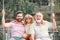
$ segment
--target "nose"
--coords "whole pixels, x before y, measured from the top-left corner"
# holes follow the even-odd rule
[[[41,18],[41,16],[37,16],[37,18]]]

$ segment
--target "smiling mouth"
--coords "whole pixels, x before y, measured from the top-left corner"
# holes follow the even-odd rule
[[[39,20],[41,19],[36,19]]]

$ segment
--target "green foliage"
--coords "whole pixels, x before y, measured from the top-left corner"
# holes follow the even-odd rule
[[[24,12],[24,14],[30,13],[29,14],[32,14],[33,12],[36,12],[36,11],[43,11],[44,10],[44,11],[47,12],[45,11],[46,9],[44,10],[44,8],[45,6],[44,5],[45,5],[46,2],[46,5],[48,4],[48,1],[47,0],[31,0],[31,2],[29,2],[29,0],[5,0],[4,3],[6,5],[4,7],[6,12],[6,19],[7,17],[11,13],[14,14],[14,17],[17,11],[23,11]],[[2,18],[1,16],[1,11],[3,7],[3,3],[2,2],[3,2],[3,0],[0,0],[0,23]],[[50,16],[48,16],[47,14],[44,14],[45,16],[44,17],[47,17],[45,19],[50,20]],[[56,0],[56,6],[57,4],[60,3],[60,0]],[[42,5],[44,6],[43,9],[40,7]],[[1,38],[2,38],[2,35],[0,34],[1,36],[0,36],[0,39],[2,40]],[[60,4],[59,4],[59,10],[60,10]],[[32,2],[33,1],[33,2]]]
[[[11,13],[13,13],[15,15],[17,11],[23,11],[25,14],[30,13],[31,15],[32,12],[40,10],[39,7],[39,5],[38,7],[35,3],[31,2],[27,1],[29,0],[5,0],[4,3],[5,6],[4,6],[6,14],[6,18],[8,14],[9,15]],[[2,2],[4,1],[0,0],[0,6],[1,4],[0,8],[2,11],[2,5],[3,3]],[[0,19],[1,21],[1,17]]]
[[[6,17],[7,17],[7,15],[9,15],[10,13],[13,13],[14,14],[14,17],[17,11],[23,11],[24,12],[24,14],[27,14],[27,13],[32,14],[33,12],[36,12],[36,11],[44,11],[45,12],[45,9],[43,8],[39,7],[44,4],[45,5],[45,3],[48,4],[48,0],[5,0],[4,4],[5,4]],[[2,2],[3,2],[3,0],[0,0],[0,14],[2,9],[2,4],[3,4]],[[60,0],[56,0],[57,3],[60,2]],[[1,20],[1,17],[0,20]],[[31,1],[31,2],[30,2]],[[60,8],[59,8],[60,9]],[[1,16],[1,15],[0,16]],[[47,16],[48,17],[48,16]],[[47,19],[48,19],[48,18]]]

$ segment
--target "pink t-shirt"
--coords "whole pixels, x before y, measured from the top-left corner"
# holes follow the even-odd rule
[[[25,29],[23,23],[15,22],[10,22],[10,27],[11,37],[23,37],[23,35],[25,31]]]

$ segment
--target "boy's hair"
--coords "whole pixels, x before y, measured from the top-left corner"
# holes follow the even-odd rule
[[[17,11],[16,13],[16,17],[18,14],[23,14],[23,12],[21,11]]]

